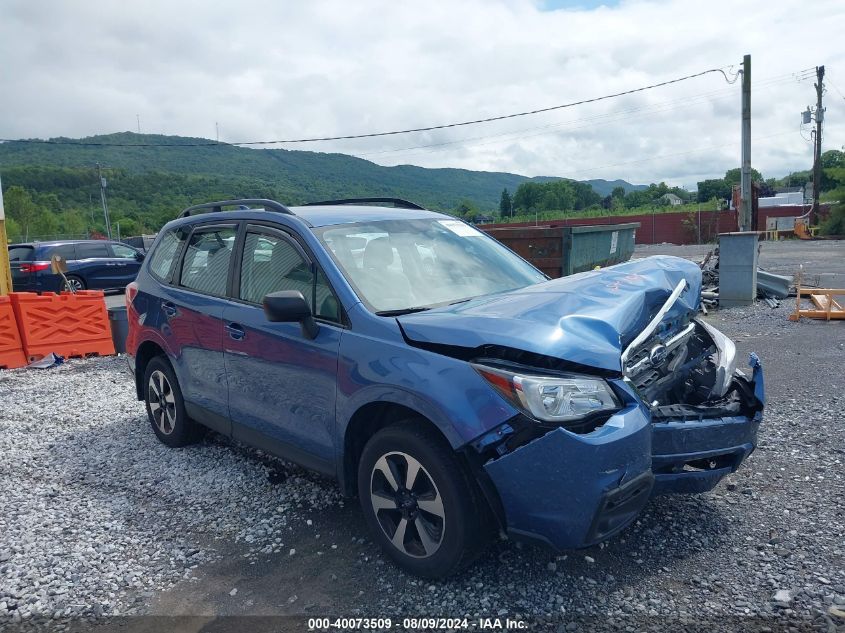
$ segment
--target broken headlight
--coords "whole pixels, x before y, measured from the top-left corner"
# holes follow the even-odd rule
[[[736,347],[733,341],[718,330],[712,326],[701,320],[698,320],[699,325],[705,330],[712,340],[718,351],[718,358],[714,359],[716,367],[716,376],[712,391],[712,395],[720,398],[724,396],[731,384],[734,375],[736,371],[737,360]]]
[[[618,399],[603,379],[577,375],[545,376],[527,374],[478,364],[472,364],[473,368],[507,400],[516,407],[537,420],[563,424],[579,420],[596,413],[617,410],[620,406]]]

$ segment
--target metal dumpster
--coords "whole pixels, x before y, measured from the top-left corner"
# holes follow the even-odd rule
[[[530,262],[550,277],[555,278],[592,269],[598,266],[607,266],[629,260],[634,250],[636,229],[640,227],[640,223],[600,225],[513,227],[478,227]]]

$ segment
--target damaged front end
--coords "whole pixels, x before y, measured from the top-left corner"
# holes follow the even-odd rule
[[[673,320],[656,318],[623,352],[622,361],[624,378],[648,407],[652,424],[652,472],[655,477],[654,494],[673,492],[696,493],[710,490],[726,475],[734,471],[754,449],[764,404],[764,388],[761,363],[753,353],[749,362],[752,372],[751,379],[737,369],[736,347],[730,339],[706,322],[684,316]],[[671,296],[664,308],[674,300]]]
[[[497,505],[510,536],[541,541],[557,549],[585,547],[605,540],[631,523],[653,495],[673,492],[690,493],[709,491],[726,475],[736,470],[754,449],[763,406],[762,368],[756,355],[751,355],[752,378],[726,365],[717,341],[704,324],[692,322],[683,346],[675,345],[655,371],[618,378],[589,378],[569,374],[545,375],[525,379],[531,369],[489,358],[481,359],[475,367],[503,396],[525,412],[470,444],[471,460],[495,488]],[[549,420],[531,399],[518,391],[534,389],[552,410],[569,398],[566,420]],[[567,388],[567,394],[549,393],[550,386]],[[593,383],[600,382],[614,395],[610,398]],[[570,403],[579,399],[592,400],[592,405]],[[588,405],[596,410],[585,414]]]
[[[762,367],[752,354],[750,378],[737,369],[736,346],[717,329],[696,318],[702,280],[697,265],[676,258],[656,257],[578,275],[444,309],[398,319],[409,344],[470,361],[471,367],[519,413],[468,443],[464,451],[510,535],[543,541],[558,549],[584,547],[602,541],[631,523],[654,493],[710,491],[726,474],[733,472],[754,449],[764,403]]]

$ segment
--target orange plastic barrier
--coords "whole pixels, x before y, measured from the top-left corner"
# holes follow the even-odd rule
[[[0,296],[0,368],[7,369],[21,367],[27,365],[27,359],[24,353],[11,301],[8,296]]]
[[[65,292],[58,295],[51,293],[36,294],[24,292],[10,294],[25,354],[30,361],[37,360],[52,352],[67,357],[94,355],[113,355],[115,350],[111,335],[110,325],[102,291],[80,291],[74,294]]]

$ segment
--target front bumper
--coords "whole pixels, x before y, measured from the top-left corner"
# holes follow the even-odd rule
[[[673,492],[702,492],[712,489],[727,473],[734,472],[755,447],[762,414],[691,421],[652,423],[648,409],[638,402],[628,386],[620,381],[613,383],[629,397],[626,407],[593,432],[580,435],[559,428],[485,463],[484,469],[498,492],[508,533],[514,537],[540,541],[558,549],[587,547],[610,537],[631,523],[654,494]],[[763,377],[760,363],[754,356],[754,392],[762,405],[763,399]]]
[[[711,490],[728,474],[735,472],[756,447],[758,430],[762,420],[762,408],[751,417],[735,416],[701,420],[674,420],[653,423],[652,446],[652,468],[655,478],[654,494],[675,493],[699,493]],[[750,362],[753,372],[751,381],[755,397],[762,407],[765,400],[762,366],[757,356],[752,354]]]
[[[579,435],[559,428],[485,464],[484,468],[498,491],[509,535],[545,542],[556,550],[583,547],[605,539],[627,526],[637,515],[648,500],[651,489],[651,426],[647,410],[641,405],[632,403],[590,434]]]
[[[763,417],[759,413],[751,419],[739,416],[700,421],[676,421],[654,424],[652,441],[652,469],[655,479],[654,494],[675,493],[697,493],[709,491],[725,476],[735,471],[756,447],[758,427]]]

